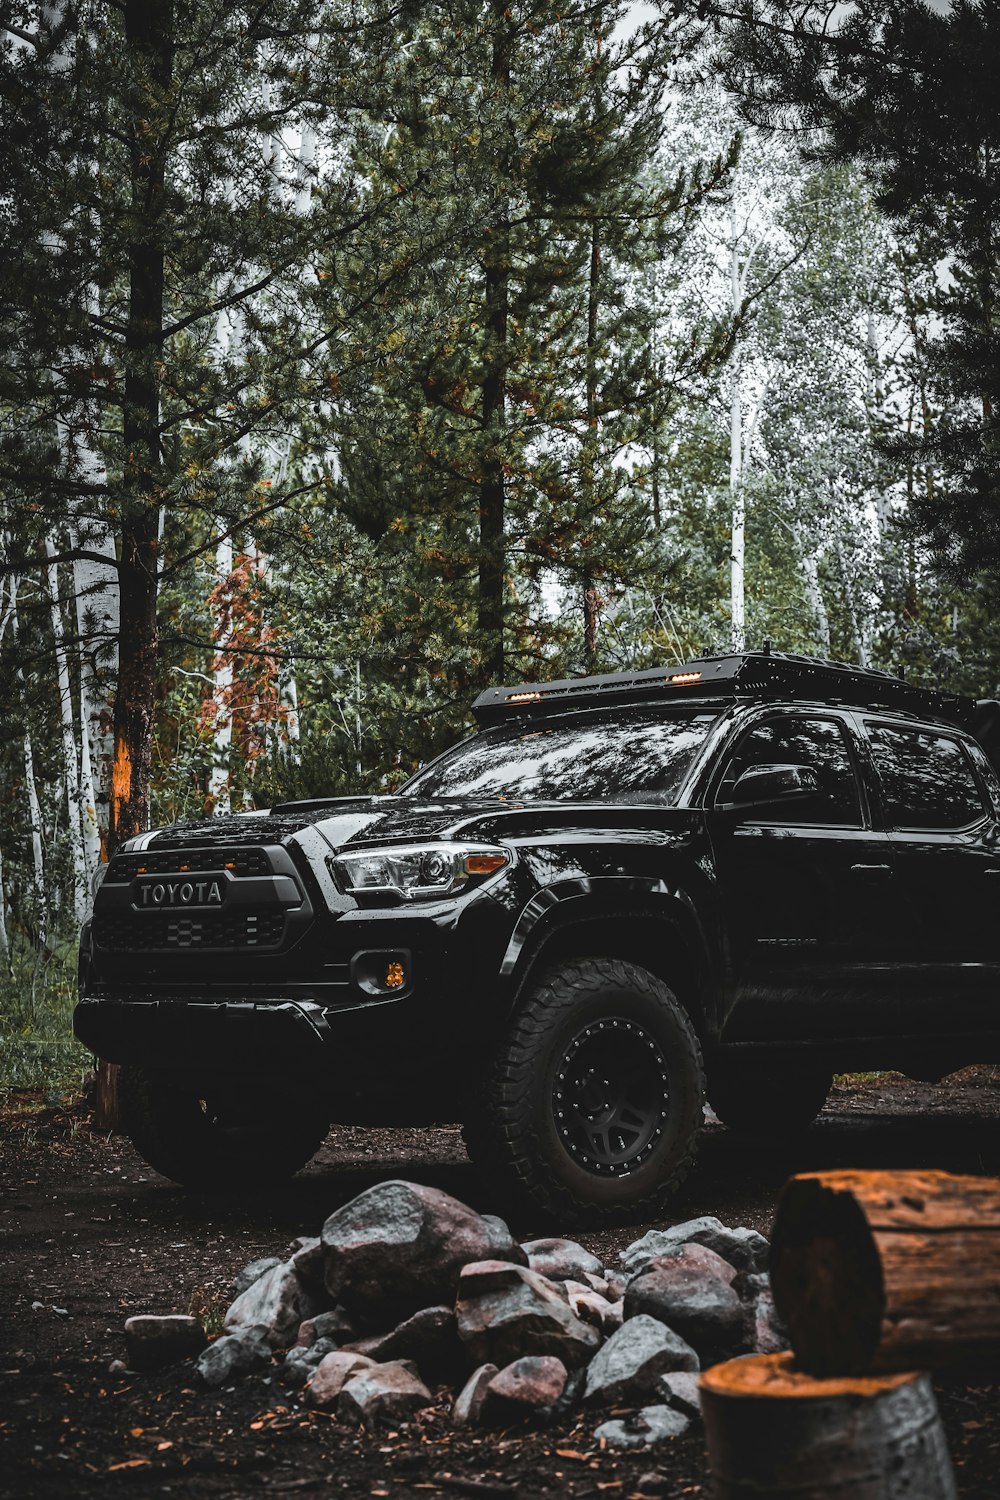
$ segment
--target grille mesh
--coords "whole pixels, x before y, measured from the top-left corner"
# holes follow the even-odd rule
[[[200,912],[187,914],[157,911],[148,913],[110,917],[95,915],[93,933],[97,946],[109,951],[143,951],[153,949],[238,949],[276,947],[284,937],[285,917],[282,912],[229,914]]]

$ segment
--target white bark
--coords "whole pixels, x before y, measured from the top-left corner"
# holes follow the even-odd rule
[[[35,901],[39,940],[44,943],[47,933],[48,922],[41,813],[34,773],[34,753],[29,724],[25,715],[22,749],[29,832],[32,856],[32,885]],[[9,581],[9,603],[4,613],[3,624],[5,629],[9,623],[15,643],[18,637],[18,620],[16,602],[18,581],[12,576]],[[23,690],[24,680],[19,668],[16,674],[16,682]]]
[[[90,878],[83,836],[81,813],[81,793],[76,729],[58,582],[58,569],[53,559],[56,552],[51,536],[46,536],[45,547],[47,561],[45,573],[50,605],[50,615],[54,639],[63,759],[63,779],[65,784],[67,807],[67,830],[74,881],[73,900],[74,912],[81,923],[86,919]]]
[[[230,765],[232,745],[232,723],[230,702],[233,679],[232,659],[224,649],[229,643],[229,630],[219,635],[216,643],[218,652],[213,670],[213,699],[215,706],[213,733],[213,756],[208,788],[214,813],[221,815],[230,812]],[[224,582],[232,573],[233,561],[232,537],[227,536],[220,539],[216,549],[215,572],[217,584]]]
[[[826,657],[830,657],[832,652],[830,620],[826,607],[819,578],[819,554],[802,545],[801,535],[796,530],[796,536],[803,565],[809,601],[814,617],[822,654]]]
[[[870,655],[868,647],[867,632],[859,610],[846,563],[841,543],[837,542],[835,550],[843,591],[844,602],[848,615],[854,640],[858,665],[864,668],[870,667]]]
[[[6,910],[5,887],[3,876],[3,859],[2,850],[0,850],[0,959],[9,973],[13,974],[10,955],[10,946],[6,921]]]

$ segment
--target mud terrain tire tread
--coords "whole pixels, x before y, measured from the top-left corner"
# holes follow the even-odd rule
[[[493,1065],[484,1106],[466,1126],[464,1136],[471,1155],[487,1174],[518,1190],[518,1195],[559,1225],[602,1225],[655,1217],[682,1183],[694,1162],[703,1115],[704,1077],[700,1044],[689,1015],[667,985],[648,971],[621,959],[594,958],[569,961],[543,975],[521,1002]],[[554,1059],[570,1034],[576,1017],[582,1022],[604,1014],[630,1013],[656,1036],[669,1061],[671,1104],[663,1142],[631,1177],[589,1179],[576,1167],[555,1134],[545,1073],[555,1071]],[[627,1194],[632,1185],[640,1189],[633,1197]]]

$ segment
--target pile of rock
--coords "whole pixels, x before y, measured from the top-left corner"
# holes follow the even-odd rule
[[[622,1252],[622,1267],[611,1270],[573,1240],[541,1239],[517,1244],[502,1220],[478,1213],[439,1190],[399,1180],[372,1187],[326,1219],[320,1237],[297,1240],[287,1258],[258,1260],[239,1273],[222,1335],[209,1344],[195,1318],[131,1317],[125,1325],[129,1366],[145,1371],[193,1356],[202,1382],[216,1389],[281,1360],[277,1373],[309,1406],[370,1427],[404,1422],[419,1410],[448,1398],[455,1425],[509,1425],[519,1420],[550,1421],[577,1408],[634,1407],[634,1416],[605,1422],[594,1435],[617,1447],[646,1446],[684,1431],[698,1411],[698,1372],[703,1366],[743,1353],[770,1352],[786,1347],[772,1304],[766,1271],[767,1239],[749,1228],[729,1229],[710,1216],[649,1233]]]

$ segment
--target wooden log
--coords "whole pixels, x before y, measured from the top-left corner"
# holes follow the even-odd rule
[[[784,1188],[777,1207],[771,1240],[770,1273],[775,1303],[800,1366],[816,1376],[938,1368],[961,1359],[1000,1355],[1000,1181],[935,1171],[831,1171],[796,1176]]]
[[[707,1370],[700,1382],[713,1500],[905,1500],[956,1500],[954,1475],[929,1376],[923,1372],[818,1380],[798,1369],[790,1352],[731,1360]]]

